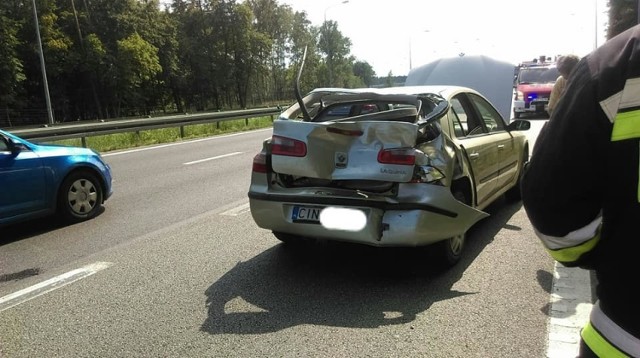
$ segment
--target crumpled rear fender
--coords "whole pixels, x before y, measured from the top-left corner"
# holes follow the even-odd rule
[[[465,233],[470,228],[476,223],[482,219],[488,217],[488,213],[476,209],[457,200],[453,195],[449,187],[425,184],[401,184],[398,193],[398,201],[403,202],[412,202],[424,204],[438,209],[438,215],[437,220],[423,222],[415,228],[418,232],[436,238],[446,238]],[[387,211],[383,219],[384,223],[389,224],[389,230],[397,230],[393,227],[394,221],[402,220],[402,212],[391,211]]]

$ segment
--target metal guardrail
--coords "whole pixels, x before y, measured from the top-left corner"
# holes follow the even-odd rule
[[[252,109],[220,112],[176,115],[151,118],[145,118],[118,120],[101,120],[97,122],[81,123],[63,123],[34,128],[9,129],[10,132],[21,137],[35,142],[81,138],[83,146],[87,146],[84,138],[92,136],[166,128],[180,127],[180,133],[183,137],[184,126],[190,125],[212,123],[230,120],[243,119],[247,120],[251,118],[269,116],[273,117],[279,115],[283,109],[279,107]]]

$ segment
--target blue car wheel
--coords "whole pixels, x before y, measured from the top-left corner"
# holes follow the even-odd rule
[[[65,219],[72,222],[86,220],[95,217],[102,206],[103,198],[103,191],[99,180],[94,174],[86,170],[72,172],[63,182],[58,193],[58,210],[60,215]]]

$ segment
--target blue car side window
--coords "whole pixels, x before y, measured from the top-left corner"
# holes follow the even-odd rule
[[[8,140],[4,137],[0,137],[0,152],[10,152]]]

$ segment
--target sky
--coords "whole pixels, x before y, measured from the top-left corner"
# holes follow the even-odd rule
[[[339,31],[352,41],[351,53],[357,60],[369,62],[378,76],[387,76],[390,72],[396,76],[408,74],[409,70],[438,59],[466,55],[485,55],[495,59],[515,64],[544,55],[550,57],[570,53],[583,56],[605,42],[607,18],[607,0],[537,0],[533,1],[513,0],[350,0],[346,3],[342,0],[278,0],[278,4],[289,4],[294,11],[304,11],[313,25],[320,26],[325,19],[337,22]]]

